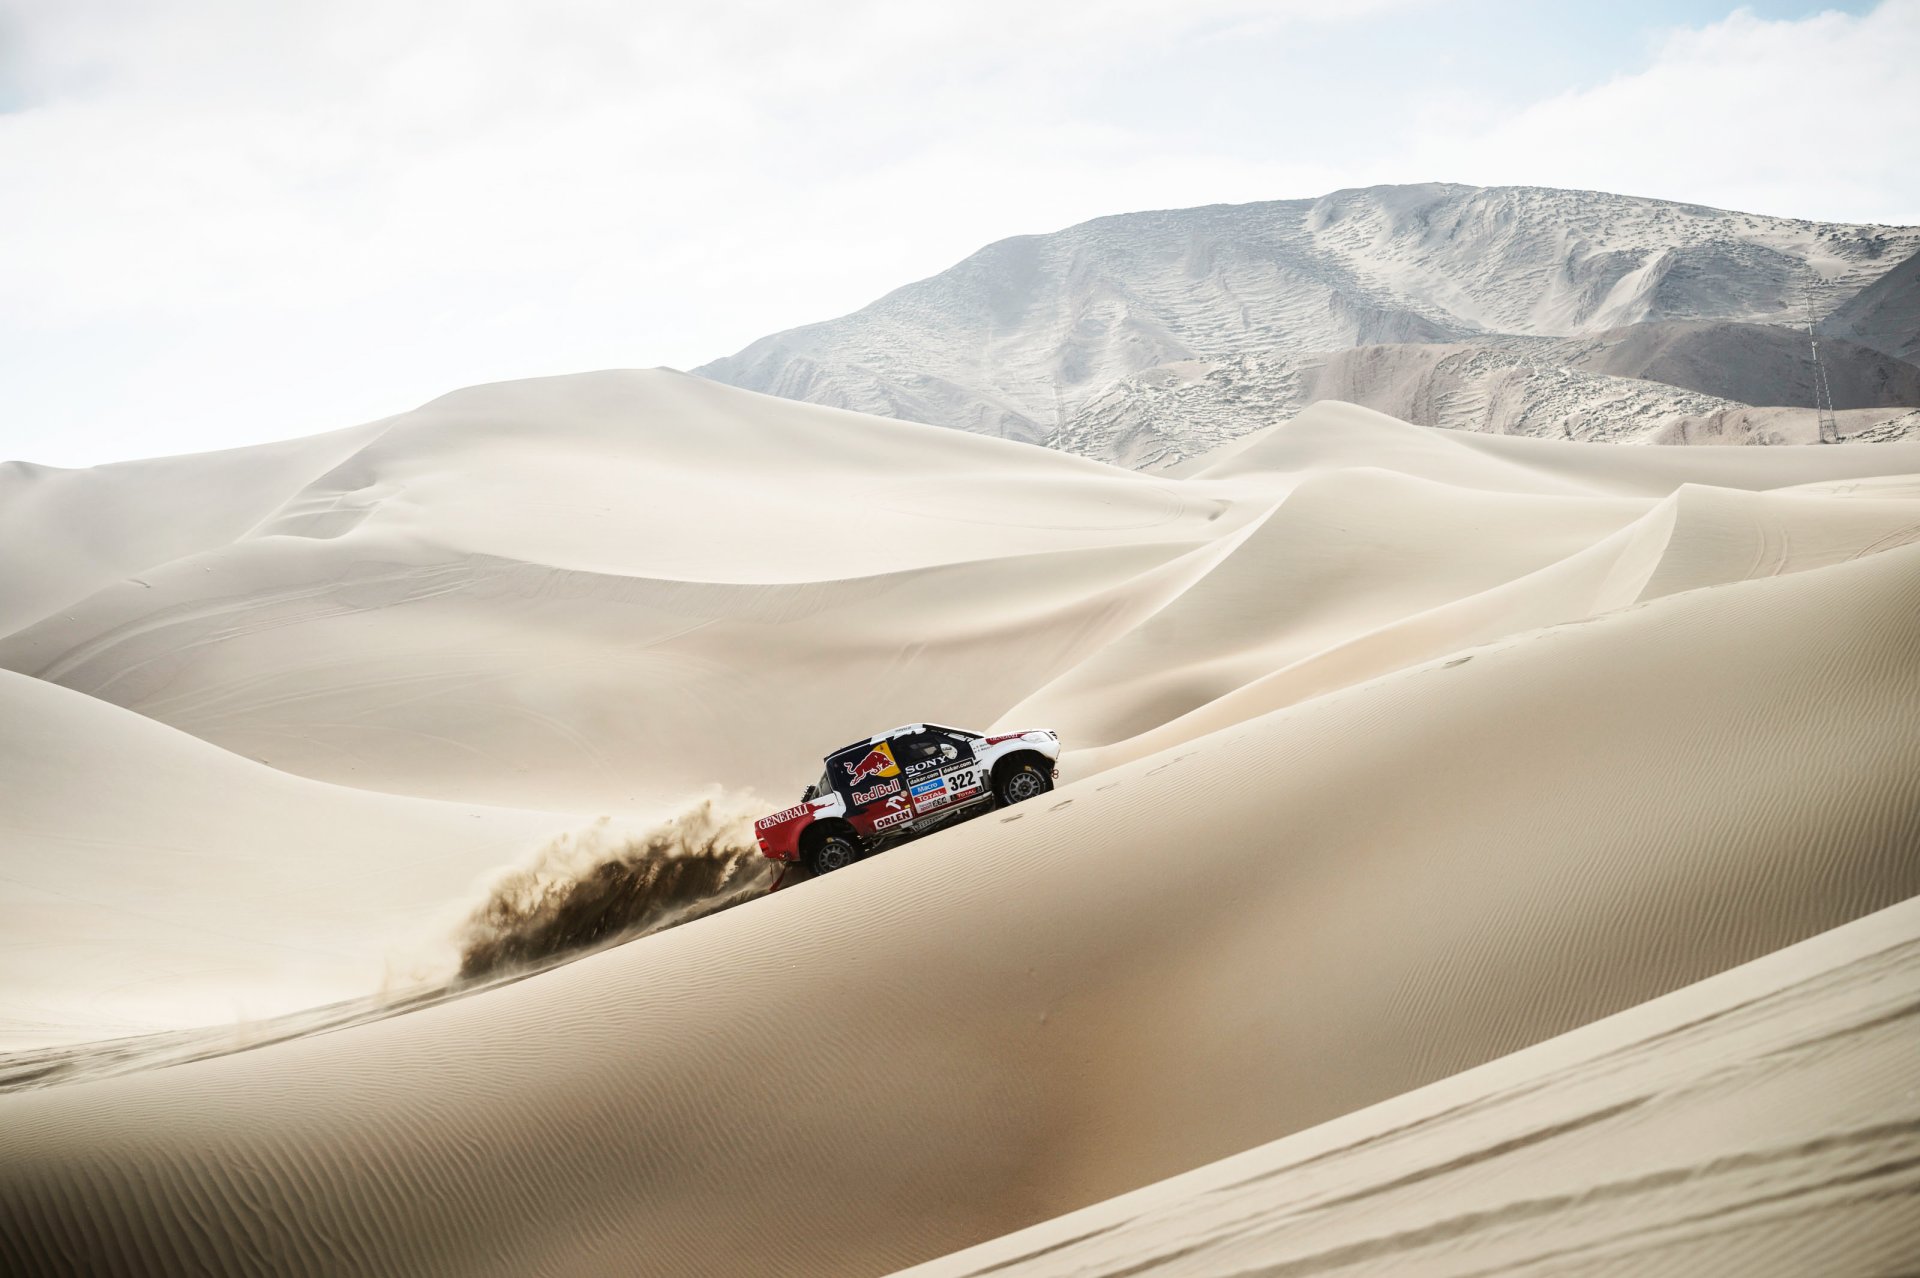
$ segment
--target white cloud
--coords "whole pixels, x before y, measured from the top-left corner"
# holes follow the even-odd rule
[[[909,277],[934,271],[989,238],[1125,208],[1227,159],[1143,154],[1133,139],[1074,120],[1062,87],[1123,61],[1131,48],[1251,18],[1323,21],[1354,7],[1321,0],[983,2],[635,6],[598,0],[261,5],[248,0],[15,0],[7,27],[23,34],[14,72],[28,109],[0,116],[0,182],[31,197],[0,200],[0,338],[40,355],[15,378],[0,417],[0,453],[77,460],[262,438],[379,415],[465,382],[606,364],[698,363],[772,328],[854,306]],[[97,374],[75,383],[89,343]]]
[[[1912,224],[1920,214],[1920,0],[1890,0],[1861,17],[1831,11],[1800,20],[1765,21],[1744,10],[1706,28],[1671,33],[1646,67],[1593,88],[1540,101],[1508,119],[1429,119],[1405,161],[1409,169],[1459,181],[1570,186],[1687,200],[1735,209],[1834,220]]]
[[[0,453],[68,464],[280,437],[375,417],[471,382],[610,365],[701,362],[771,330],[848,310],[997,238],[1127,209],[1315,194],[1341,185],[1438,177],[1598,186],[1793,212],[1806,207],[1781,153],[1809,149],[1835,171],[1816,188],[1887,202],[1912,189],[1911,156],[1893,177],[1852,171],[1877,153],[1891,167],[1906,141],[1884,104],[1909,96],[1896,58],[1911,66],[1915,0],[1893,0],[1871,19],[1825,18],[1793,25],[1742,18],[1668,42],[1647,72],[1459,133],[1393,134],[1351,125],[1347,102],[1217,139],[1181,113],[1184,91],[1142,82],[1139,97],[1167,115],[1124,127],[1087,109],[1093,85],[1124,99],[1132,76],[1292,29],[1391,20],[1439,0],[879,0],[633,5],[622,0],[314,0],[0,0],[0,105],[0,125]],[[1852,74],[1828,73],[1825,144],[1769,101],[1813,48]],[[1779,117],[1787,140],[1729,156],[1709,134]],[[1294,161],[1301,130],[1347,139],[1336,161]],[[1352,93],[1369,93],[1367,44],[1354,39]]]

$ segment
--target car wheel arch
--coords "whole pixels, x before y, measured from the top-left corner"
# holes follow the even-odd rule
[[[797,844],[797,849],[803,861],[809,858],[820,841],[831,835],[839,835],[852,841],[856,847],[864,847],[864,841],[850,822],[840,816],[814,820],[802,833]]]
[[[990,772],[990,784],[996,791],[1004,777],[1008,772],[1024,765],[1032,765],[1051,777],[1056,762],[1037,750],[1024,749],[1015,751],[993,762]]]

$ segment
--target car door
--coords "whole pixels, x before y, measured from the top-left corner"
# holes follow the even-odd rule
[[[827,759],[827,774],[845,802],[848,820],[860,835],[870,837],[907,822],[912,815],[903,774],[889,742],[848,747]]]
[[[927,725],[913,732],[899,734],[891,739],[894,757],[899,761],[915,821],[943,814],[949,806],[976,798],[981,788],[971,746],[964,734]]]
[[[959,730],[929,725],[953,750],[942,770],[942,778],[946,783],[948,802],[958,807],[990,796],[989,779],[976,758],[973,735]]]

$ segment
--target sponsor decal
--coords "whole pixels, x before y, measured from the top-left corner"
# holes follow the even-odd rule
[[[877,831],[910,819],[911,812],[900,811],[887,814],[874,821],[873,829]]]
[[[910,793],[917,800],[936,791],[944,790],[946,785],[945,779],[941,777],[935,777],[928,780],[910,784]]]
[[[984,739],[986,745],[994,745],[1008,741],[1021,739],[1027,735],[1025,732],[990,736]]]
[[[858,805],[863,805],[899,792],[900,782],[894,779],[886,779],[866,790],[853,790],[851,796],[853,802]]]
[[[873,748],[859,760],[846,762],[842,765],[847,772],[849,784],[855,784],[869,776],[884,778],[898,776],[900,771],[888,744],[883,742]]]
[[[755,829],[766,829],[781,824],[810,812],[810,805],[802,804],[779,812],[756,822]]]

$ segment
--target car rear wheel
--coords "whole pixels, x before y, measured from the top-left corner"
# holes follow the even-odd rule
[[[1035,798],[1052,790],[1051,772],[1032,762],[1024,762],[1004,770],[995,782],[995,795],[998,805],[1002,807]]]
[[[860,858],[860,849],[852,839],[842,834],[829,834],[816,841],[807,856],[809,868],[818,876],[851,864]]]

